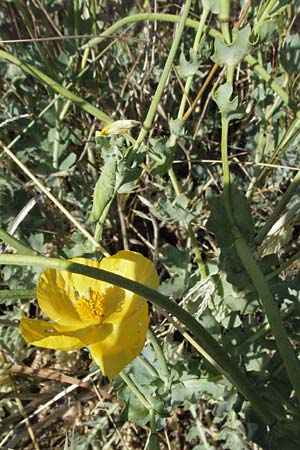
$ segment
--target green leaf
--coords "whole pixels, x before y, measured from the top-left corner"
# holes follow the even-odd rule
[[[208,198],[211,214],[207,223],[207,227],[215,234],[221,251],[220,257],[221,265],[224,269],[226,273],[228,282],[236,286],[241,289],[251,288],[252,284],[250,279],[241,262],[234,245],[234,238],[231,229],[231,225],[228,220],[224,204],[224,194]],[[231,184],[230,191],[230,196],[234,220],[245,240],[252,246],[255,232],[251,212],[248,201],[243,193],[239,191]]]
[[[199,67],[200,63],[200,61],[197,56],[197,52],[193,49],[191,48],[189,52],[190,60],[188,62],[183,52],[181,53],[179,61],[180,63],[177,67],[177,71],[180,78],[186,78],[195,75]]]
[[[246,27],[240,30],[233,28],[232,33],[232,43],[229,45],[225,44],[224,40],[220,38],[215,38],[215,52],[211,58],[215,63],[219,65],[234,66],[241,62],[246,55],[250,52],[251,46],[250,41],[251,29],[249,24]]]
[[[151,159],[150,164],[150,170],[153,175],[162,176],[166,174],[172,165],[175,148],[174,146],[170,146],[167,138],[162,138],[158,139],[152,138],[150,142],[149,154]],[[171,123],[175,125],[175,131],[177,131],[179,127],[176,121],[173,121],[169,123],[171,127]]]
[[[300,70],[300,36],[299,32],[294,34],[287,34],[284,45],[280,51],[280,61],[285,71],[290,75],[296,72],[298,73]]]
[[[207,9],[213,13],[214,14],[219,14],[220,10],[219,5],[219,0],[202,0],[202,3],[203,9]]]
[[[178,119],[170,119],[169,124],[171,134],[176,135],[174,136],[180,137],[184,136],[185,132],[184,126],[184,122],[182,120]]]
[[[220,111],[223,117],[229,120],[239,119],[244,115],[238,105],[238,96],[231,100],[230,101],[233,90],[232,84],[226,83],[219,87],[217,91],[213,94],[213,99],[217,104]]]
[[[115,192],[116,178],[116,172],[117,168],[115,159],[111,158],[105,162],[103,167],[99,178],[96,184],[93,197],[93,204],[91,213],[87,223],[92,223],[99,220],[105,208],[113,197]]]
[[[67,170],[76,162],[76,158],[77,158],[75,153],[71,152],[62,162],[59,167],[60,170]]]
[[[173,224],[181,221],[185,223],[189,223],[190,222],[197,217],[198,213],[197,208],[199,208],[199,205],[197,205],[192,208],[189,207],[189,199],[185,194],[181,194],[176,197],[175,201],[173,202],[167,198],[161,197],[156,207],[150,208],[151,213],[160,220]]]

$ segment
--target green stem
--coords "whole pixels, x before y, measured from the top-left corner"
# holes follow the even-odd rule
[[[79,35],[79,23],[80,19],[79,8],[79,0],[74,0],[74,4],[73,2],[74,8],[74,31],[75,35]],[[79,41],[77,38],[76,43],[78,49],[79,46]]]
[[[245,340],[240,343],[237,347],[240,355],[241,354],[243,353],[244,349],[246,350],[249,345],[254,342],[255,342],[270,332],[270,327],[269,323],[266,323],[257,328],[257,329],[254,333]],[[293,303],[281,314],[281,318],[284,319],[288,318],[290,316],[296,312],[300,310],[300,305],[297,303]]]
[[[182,18],[172,14],[158,13],[140,13],[142,14],[137,14],[126,17],[116,22],[110,27],[103,32],[101,37],[94,38],[85,44],[81,46],[81,50],[85,50],[87,48],[92,48],[96,46],[102,42],[108,37],[115,34],[119,29],[124,27],[130,24],[135,23],[142,21],[158,21],[174,23],[178,23]],[[198,27],[198,21],[190,19],[186,19],[186,25],[195,29],[199,28]]]
[[[154,378],[158,378],[159,376],[158,372],[156,370],[150,362],[141,354],[138,357],[138,359],[143,366],[147,369],[150,375]]]
[[[152,326],[149,326],[147,336],[150,341],[153,348],[156,354],[156,356],[160,366],[161,375],[164,380],[166,386],[167,385],[169,384],[169,372],[167,364],[164,353],[159,341],[151,327]]]
[[[119,374],[120,376],[126,384],[135,395],[142,404],[147,410],[152,410],[152,405],[146,398],[127,374],[123,371],[122,370]]]
[[[160,101],[168,78],[177,52],[180,41],[181,40],[191,4],[191,0],[187,0],[184,7],[173,42],[172,43],[160,80],[150,106],[141,131],[134,146],[134,151],[137,151],[143,141],[147,135],[151,127]]]
[[[273,90],[279,95],[284,102],[286,104],[294,108],[294,106],[291,102],[289,96],[276,82],[272,77],[259,63],[252,55],[248,54],[247,54],[244,59],[258,74],[262,79],[268,83]]]
[[[28,246],[12,236],[4,230],[5,229],[0,228],[0,240],[2,240],[7,244],[15,249],[18,253],[28,255],[35,255],[38,253],[32,249]]]
[[[62,96],[70,100],[79,107],[93,116],[97,118],[106,124],[111,123],[112,119],[102,111],[95,107],[84,99],[78,96],[64,87],[59,83],[42,72],[33,65],[22,62],[17,57],[12,55],[7,52],[0,50],[0,57],[16,65],[29,74],[43,82],[53,90]]]
[[[197,53],[199,45],[204,29],[206,21],[209,13],[209,9],[204,8],[202,12],[197,31],[194,41],[193,46],[193,51]],[[193,75],[192,75],[188,77],[187,76],[186,82],[184,88],[183,96],[182,96],[180,105],[177,117],[178,119],[182,120],[184,113],[190,89],[191,89],[193,79]]]
[[[230,15],[230,0],[219,0],[219,19],[222,32],[224,39],[226,44],[229,45],[231,44],[231,38],[229,25]]]
[[[191,240],[192,246],[200,272],[201,278],[206,278],[207,274],[205,265],[203,261],[202,257],[195,234],[193,228],[190,224],[185,223],[186,228],[188,236]],[[184,113],[186,104],[191,86],[192,84],[193,76],[189,76],[186,81],[183,94],[181,100],[181,102],[177,116],[177,119],[182,120]],[[206,20],[209,13],[209,9],[205,8],[202,13],[197,32],[194,40],[193,49],[196,53],[197,52],[200,40],[203,33]],[[168,174],[175,192],[176,196],[179,196],[182,192],[180,184],[176,177],[173,167],[168,170]],[[171,133],[170,140],[170,147],[175,146],[177,141],[177,136]]]
[[[34,256],[25,256],[2,254],[0,257],[0,264],[29,265],[46,267],[76,273],[107,282],[107,283],[112,284],[131,291],[147,299],[165,311],[171,314],[180,320],[194,336],[199,348],[200,353],[217,371],[225,376],[238,390],[243,395],[251,402],[252,406],[267,424],[271,425],[276,421],[276,417],[262,398],[255,391],[245,375],[231,358],[218,343],[195,318],[173,301],[159,292],[141,284],[110,272],[70,261]]]
[[[0,290],[0,300],[7,299],[12,300],[10,299],[14,299],[31,298],[36,297],[36,290],[34,289],[6,289],[4,290]]]
[[[278,275],[292,265],[295,261],[299,260],[300,256],[300,251],[298,251],[286,261],[285,261],[275,270],[266,276],[266,279],[269,280],[273,278]]]
[[[160,448],[159,437],[157,431],[155,420],[155,412],[152,408],[149,413],[150,417],[150,428],[151,432],[148,449],[151,450],[159,450]]]
[[[270,0],[269,2],[262,7],[263,11],[260,15],[260,9],[258,12],[257,17],[259,17],[259,18],[256,23],[254,23],[253,29],[253,33],[257,35],[258,34],[259,34],[260,27],[261,27],[265,20],[267,20],[274,7],[275,7],[278,2],[278,0]]]
[[[222,115],[221,124],[222,129],[221,140],[221,154],[223,173],[223,184],[225,201],[225,205],[226,211],[228,207],[227,213],[231,218],[232,214],[230,203],[230,175],[228,159],[228,153],[227,148],[228,138],[229,120]]]
[[[235,246],[238,254],[245,268],[248,273],[261,300],[270,325],[271,330],[275,338],[277,346],[285,365],[289,378],[299,400],[300,398],[300,376],[299,378],[300,367],[299,363],[282,322],[278,308],[263,273],[255,260],[245,240],[239,230],[236,224],[231,210],[230,191],[230,177],[227,153],[228,127],[228,120],[222,117],[222,140],[221,144],[222,150],[222,158],[224,189],[224,199],[226,212],[230,223]]]

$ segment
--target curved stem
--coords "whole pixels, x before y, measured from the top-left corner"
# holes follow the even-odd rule
[[[119,374],[119,375],[130,389],[132,391],[142,404],[147,410],[152,409],[152,404],[146,398],[127,374],[123,371],[122,370]]]
[[[222,142],[221,140],[222,154],[223,177],[224,183],[224,202],[227,215],[231,228],[235,246],[239,257],[248,273],[261,300],[278,348],[285,365],[289,378],[299,400],[300,400],[300,365],[298,360],[280,317],[280,313],[274,299],[265,277],[258,264],[254,258],[251,251],[237,226],[231,209],[230,192],[230,177],[227,153],[228,127],[228,120],[222,117]]]
[[[37,252],[32,249],[28,246],[17,239],[15,238],[4,230],[5,229],[0,228],[0,240],[4,241],[7,244],[15,249],[18,253],[27,255],[31,254],[32,255],[37,255]]]
[[[8,255],[0,255],[0,264],[28,265],[48,267],[58,270],[63,270],[83,275],[110,283],[131,291],[147,299],[164,310],[173,315],[181,321],[194,336],[198,344],[199,351],[204,358],[230,381],[232,385],[236,387],[242,395],[250,401],[253,407],[266,423],[270,425],[276,422],[276,417],[262,398],[255,391],[245,375],[231,358],[218,343],[195,318],[169,298],[150,288],[141,284],[110,272],[70,261],[34,256]]]

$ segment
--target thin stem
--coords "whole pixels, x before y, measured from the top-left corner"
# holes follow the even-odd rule
[[[150,341],[153,348],[156,354],[156,356],[160,366],[161,374],[165,382],[165,385],[169,383],[169,372],[168,367],[163,350],[160,344],[160,343],[151,327],[149,325],[147,336]]]
[[[126,384],[135,395],[142,404],[147,410],[151,410],[152,409],[152,405],[146,398],[127,374],[123,371],[122,370],[119,374],[120,376]]]
[[[193,48],[194,53],[198,51],[198,47],[204,30],[205,24],[206,21],[209,13],[209,9],[203,9],[199,23],[199,24],[192,48]],[[182,120],[184,113],[190,89],[192,85],[193,78],[193,74],[192,76],[187,77],[182,98],[181,101],[177,117],[178,119]]]
[[[225,203],[225,208],[228,208],[227,214],[231,216],[232,213],[231,210],[229,194],[230,190],[230,175],[228,159],[227,142],[228,144],[228,133],[229,123],[228,119],[227,119],[222,116],[221,123],[222,128],[221,141],[221,154],[223,173],[223,179],[224,195],[226,200]]]
[[[13,299],[32,298],[36,296],[36,290],[34,289],[3,289],[5,290],[0,290],[0,296],[1,304],[3,299],[7,299],[9,300]]]
[[[152,408],[149,413],[150,417],[150,428],[151,432],[148,449],[151,450],[159,450],[160,448],[159,437],[157,431],[155,420],[155,412]]]
[[[299,400],[300,400],[300,380],[299,376],[300,366],[298,360],[282,322],[278,308],[263,273],[255,260],[245,240],[239,230],[236,224],[231,210],[230,191],[230,178],[227,154],[228,126],[228,121],[222,117],[222,140],[221,144],[222,150],[222,159],[224,186],[224,199],[227,216],[230,223],[235,246],[238,254],[245,268],[248,273],[259,296],[262,302],[273,334],[278,348],[285,365],[289,378]]]
[[[142,14],[137,14],[126,17],[116,22],[110,27],[103,32],[101,37],[97,37],[92,39],[85,44],[81,46],[81,50],[85,50],[87,48],[92,48],[96,46],[108,37],[112,35],[121,28],[130,24],[135,23],[142,21],[160,21],[173,23],[177,23],[182,19],[177,16],[172,14],[158,13],[140,13]],[[186,25],[195,29],[199,28],[198,27],[198,21],[190,19],[186,19]]]
[[[107,282],[131,291],[142,297],[147,299],[180,320],[194,336],[197,342],[199,351],[204,358],[230,381],[239,391],[243,395],[251,402],[252,406],[267,424],[272,424],[276,421],[276,417],[262,398],[255,391],[245,375],[231,358],[218,343],[195,318],[173,301],[159,292],[141,284],[110,272],[70,261],[34,256],[27,256],[3,254],[0,257],[0,264],[4,264],[41,266],[76,273]]]
[[[267,20],[269,15],[278,2],[278,0],[270,0],[267,4],[262,7],[264,8],[262,14],[260,15],[260,11],[258,11],[257,17],[259,17],[259,18],[256,23],[255,22],[253,28],[253,32],[254,34],[258,34],[261,27],[265,20]]]
[[[22,170],[36,185],[63,213],[82,233],[85,237],[93,243],[104,255],[109,255],[105,248],[94,239],[90,234],[69,212],[56,198],[31,172],[16,156],[4,143],[3,144],[0,139],[0,146],[4,151]]]
[[[143,366],[147,369],[149,373],[153,378],[157,378],[159,376],[158,373],[151,363],[141,354],[138,357],[138,359]]]
[[[175,58],[180,41],[182,37],[191,4],[191,0],[187,0],[184,6],[183,10],[173,42],[166,62],[158,85],[143,125],[143,128],[140,133],[134,146],[135,151],[139,148],[141,144],[147,135],[151,127],[160,101],[168,78]]]
[[[106,124],[113,122],[111,118],[103,112],[88,102],[84,99],[78,96],[44,73],[31,64],[25,63],[20,60],[15,56],[8,53],[0,49],[0,57],[6,60],[11,62],[21,68],[23,71],[28,73],[42,82],[48,86],[54,91],[66,98],[70,100],[79,107],[85,111],[89,113],[100,120]]]
[[[207,274],[206,270],[198,244],[193,228],[190,223],[185,223],[188,235],[191,241],[193,250],[195,255],[198,267],[200,272],[201,278],[206,278]],[[181,102],[177,116],[177,119],[182,120],[184,112],[190,89],[192,84],[193,76],[189,76],[186,81],[182,97]],[[203,33],[204,28],[207,17],[209,13],[209,9],[204,9],[202,13],[197,32],[194,40],[193,49],[196,53],[197,52],[200,40]],[[176,196],[179,196],[182,192],[180,184],[175,174],[173,167],[168,170],[168,174],[175,192]],[[171,133],[170,140],[170,146],[176,146],[177,136]]]

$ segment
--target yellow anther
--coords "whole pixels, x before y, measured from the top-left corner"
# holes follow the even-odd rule
[[[96,323],[101,323],[103,318],[104,312],[104,296],[100,292],[90,289],[90,298],[88,299],[83,296],[79,297],[76,303],[76,309],[78,313],[82,320],[86,320],[90,321],[91,320]]]

